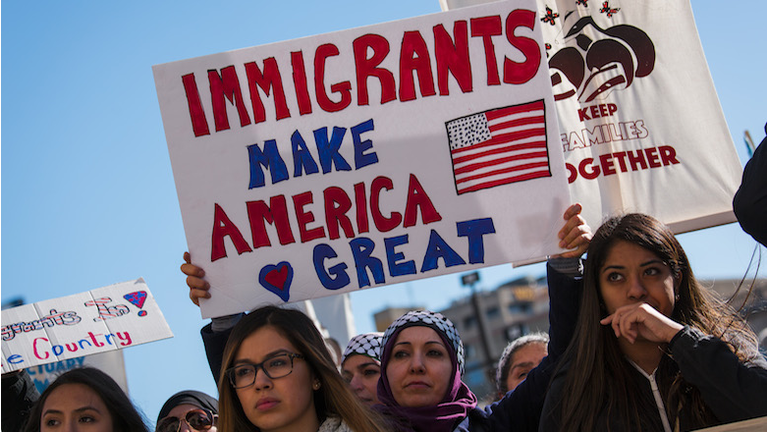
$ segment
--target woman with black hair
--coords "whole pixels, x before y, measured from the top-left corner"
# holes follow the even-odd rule
[[[695,278],[685,252],[669,228],[652,217],[640,213],[610,218],[597,230],[587,251],[584,285],[576,334],[564,356],[565,366],[554,377],[542,415],[540,431],[658,430],[663,431],[691,430],[766,415],[766,361],[758,351],[755,335],[735,312],[701,286]]]
[[[25,431],[30,432],[67,431],[119,432],[148,432],[144,418],[119,386],[110,376],[98,369],[86,367],[71,370],[63,374],[47,387],[31,412]]]

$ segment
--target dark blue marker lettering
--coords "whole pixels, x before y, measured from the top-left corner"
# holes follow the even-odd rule
[[[334,127],[331,139],[329,142],[327,127],[323,127],[314,131],[315,142],[318,149],[319,157],[323,173],[326,174],[332,170],[332,164],[334,164],[337,171],[350,171],[351,167],[338,151],[341,145],[347,128]]]
[[[313,250],[313,261],[315,270],[322,285],[327,289],[332,290],[336,290],[344,287],[350,283],[350,279],[346,271],[347,265],[343,262],[335,265],[326,271],[324,265],[324,260],[332,258],[336,258],[337,255],[330,245],[324,244],[317,244]]]
[[[386,253],[389,270],[391,276],[400,276],[410,274],[416,274],[417,271],[415,263],[413,260],[397,263],[405,258],[404,254],[401,252],[396,252],[395,249],[399,245],[408,243],[408,234],[384,239]]]
[[[267,140],[264,144],[263,152],[256,143],[247,147],[249,157],[250,173],[250,178],[249,189],[265,186],[265,178],[262,167],[267,167],[270,171],[272,184],[289,179],[287,168],[278,151],[275,140]]]
[[[370,119],[351,128],[354,147],[355,170],[359,169],[368,165],[374,164],[378,162],[378,158],[376,152],[365,153],[366,150],[372,149],[373,145],[372,141],[370,140],[361,141],[360,135],[365,132],[374,130],[374,126],[373,119]]]
[[[445,241],[435,230],[431,230],[429,241],[421,269],[421,273],[435,269],[439,266],[437,262],[439,258],[443,258],[446,268],[449,267],[465,264],[465,262]]]
[[[294,177],[298,177],[302,175],[302,168],[308,175],[317,173],[319,171],[318,167],[309,150],[303,138],[297,129],[291,136],[292,149],[294,164]]]
[[[457,222],[457,233],[459,237],[468,237],[468,250],[469,262],[472,264],[484,263],[484,250],[483,235],[495,233],[495,228],[493,224],[492,218],[486,218]]]
[[[380,284],[385,282],[382,262],[371,255],[375,246],[374,242],[368,238],[362,237],[353,239],[350,243],[354,259],[357,272],[359,287],[371,286],[366,268],[371,270],[375,283]]]

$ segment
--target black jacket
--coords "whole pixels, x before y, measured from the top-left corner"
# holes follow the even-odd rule
[[[694,425],[690,404],[686,404],[686,394],[682,395],[683,404],[678,413],[680,431],[697,429],[766,415],[766,360],[756,351],[754,359],[747,363],[742,363],[723,341],[715,337],[706,335],[695,329],[686,327],[675,336],[669,346],[671,357],[664,357],[657,371],[657,381],[661,398],[666,407],[670,381],[669,377],[680,371],[686,384],[682,389],[683,394],[688,386],[692,386],[698,389],[705,403],[716,416],[716,420],[707,425]],[[637,408],[641,413],[637,430],[648,431],[664,431],[659,411],[656,405],[650,381],[627,361],[626,365],[633,379],[625,391],[639,392]],[[559,401],[563,398],[572,396],[562,394],[567,371],[567,367],[554,377],[543,411],[540,431],[555,431],[560,430]],[[599,414],[595,430],[600,431],[608,430],[619,431],[624,430],[624,419],[619,417],[616,412],[609,414],[604,410]],[[675,419],[669,419],[670,428],[675,431]]]
[[[550,381],[559,360],[572,339],[578,315],[578,307],[581,296],[582,283],[553,269],[547,265],[547,278],[550,300],[549,320],[550,324],[548,354],[537,367],[531,370],[524,381],[508,393],[499,401],[483,409],[477,408],[471,411],[468,416],[455,430],[476,432],[481,431],[538,431],[540,417]]]
[[[25,368],[21,370],[8,373],[2,375],[2,426],[0,427],[4,432],[21,431],[25,425],[31,410],[34,405],[39,398],[40,394]]]
[[[733,199],[733,210],[742,229],[764,246],[766,245],[767,212],[766,189],[766,138],[764,138],[755,151],[752,157],[747,163],[744,169],[741,184]]]

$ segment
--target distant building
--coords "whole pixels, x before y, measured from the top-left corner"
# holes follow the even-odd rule
[[[470,296],[456,301],[448,308],[440,312],[455,323],[465,347],[466,369],[464,380],[480,399],[496,390],[493,378],[496,364],[508,342],[531,332],[548,331],[549,327],[548,313],[549,309],[548,293],[545,279],[526,276],[506,283],[491,291],[481,291],[477,293],[479,306],[484,315],[484,325],[488,334],[487,342],[490,358],[486,358],[478,317],[475,313]]]
[[[748,279],[742,282],[740,279],[724,279],[712,281],[703,280],[699,281],[706,287],[718,293],[720,298],[727,301],[733,296],[729,303],[733,308],[739,311],[741,315],[745,318],[752,329],[757,334],[761,350],[765,355],[766,351],[766,320],[766,289],[767,283],[766,279]],[[745,303],[745,298],[749,294],[749,301]]]
[[[384,332],[390,324],[394,322],[398,318],[409,311],[414,310],[423,310],[427,308],[421,306],[416,306],[405,308],[401,307],[391,308],[386,308],[374,314],[374,319],[377,332]]]

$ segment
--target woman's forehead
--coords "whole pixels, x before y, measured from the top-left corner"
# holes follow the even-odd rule
[[[410,326],[400,331],[395,340],[395,343],[418,343],[437,342],[441,345],[445,345],[439,334],[432,328],[425,326]]]
[[[235,358],[248,357],[264,357],[279,351],[283,351],[298,352],[297,348],[293,345],[291,341],[275,328],[271,326],[264,326],[249,334],[242,342],[236,354]]]
[[[618,240],[612,244],[608,250],[601,268],[617,263],[622,263],[640,260],[641,261],[655,260],[664,261],[663,258],[653,251],[635,243],[630,242],[623,240]]]
[[[379,361],[365,355],[359,354],[354,354],[349,356],[342,365],[342,370],[352,372],[356,369],[363,367],[374,366],[381,366]]]

